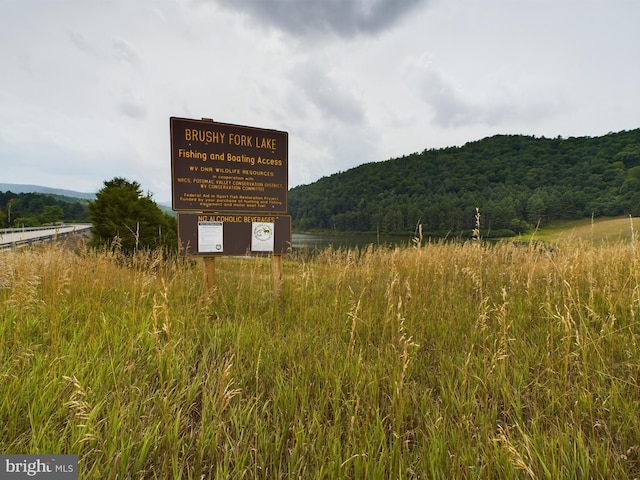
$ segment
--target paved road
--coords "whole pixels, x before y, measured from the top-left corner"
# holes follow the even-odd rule
[[[65,225],[54,227],[50,227],[34,229],[8,229],[0,230],[0,248],[39,241],[45,240],[53,237],[64,236],[71,234],[89,230],[92,224],[75,224],[73,225]]]

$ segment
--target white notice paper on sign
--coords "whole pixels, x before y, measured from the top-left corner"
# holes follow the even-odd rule
[[[274,249],[274,235],[275,227],[273,222],[252,222],[252,230],[251,249],[252,251],[267,252],[272,252]]]
[[[198,253],[209,252],[223,252],[223,222],[218,222],[200,221],[198,224]]]

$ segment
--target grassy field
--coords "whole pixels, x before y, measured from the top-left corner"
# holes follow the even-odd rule
[[[586,219],[568,222],[561,222],[556,225],[537,230],[525,236],[524,240],[539,240],[555,244],[559,243],[584,242],[596,245],[622,243],[627,242],[633,237],[640,233],[640,218],[605,218],[596,220]]]
[[[75,246],[32,247],[0,253],[0,453],[78,453],[81,479],[390,478],[456,479],[469,478],[632,478],[640,476],[640,246],[630,234],[619,242],[587,242],[579,238],[549,246],[539,243],[432,243],[419,247],[357,251],[327,249],[310,259],[294,255],[284,261],[285,287],[278,300],[273,297],[269,259],[223,258],[216,261],[217,287],[205,293],[201,261],[165,257],[159,252],[141,252],[132,257]]]

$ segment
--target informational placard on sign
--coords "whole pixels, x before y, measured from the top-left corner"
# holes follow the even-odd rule
[[[182,255],[198,255],[205,256],[228,255],[243,255],[271,253],[275,255],[279,255],[291,252],[291,215],[278,215],[274,216],[247,214],[217,214],[178,212],[178,223],[179,250]]]
[[[223,222],[198,221],[197,241],[199,251],[206,253],[214,252],[221,253],[223,252]]]
[[[274,249],[274,238],[275,222],[252,222],[251,250],[257,252],[272,252]]]
[[[288,132],[208,121],[170,117],[171,135],[172,207],[177,211],[246,212],[261,212],[273,214],[287,213],[288,172]]]

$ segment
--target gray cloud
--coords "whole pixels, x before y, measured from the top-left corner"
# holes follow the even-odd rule
[[[363,34],[376,34],[390,28],[403,17],[407,15],[428,0],[248,0],[240,2],[236,0],[200,0],[211,1],[222,6],[248,15],[261,24],[266,23],[285,32],[296,35],[335,34],[344,37],[351,37]]]
[[[135,47],[130,43],[120,38],[115,38],[112,44],[115,58],[130,64],[136,68],[140,68],[142,64],[142,60]]]
[[[75,31],[68,31],[67,33],[72,44],[76,47],[82,52],[91,56],[97,56],[97,52],[95,48],[91,43],[84,35],[79,32]]]
[[[441,127],[447,128],[480,125],[493,126],[516,121],[526,121],[534,124],[557,113],[563,102],[530,86],[521,85],[510,87],[497,81],[490,85],[491,90],[486,92],[466,92],[456,86],[455,82],[422,58],[407,69],[420,97],[432,109],[434,122]]]
[[[352,125],[362,123],[365,119],[364,111],[360,102],[347,86],[343,85],[328,75],[320,65],[305,63],[295,68],[292,74],[292,79],[303,92],[305,98],[313,104],[321,113],[323,118],[333,118]]]
[[[464,101],[447,80],[441,73],[430,68],[423,72],[421,80],[420,91],[422,97],[432,108],[434,112],[434,120],[441,126],[446,127],[468,123],[473,123],[479,112],[475,106]]]
[[[137,93],[129,89],[125,89],[121,94],[118,102],[117,109],[120,114],[135,119],[141,119],[145,118],[147,113],[144,103]]]

